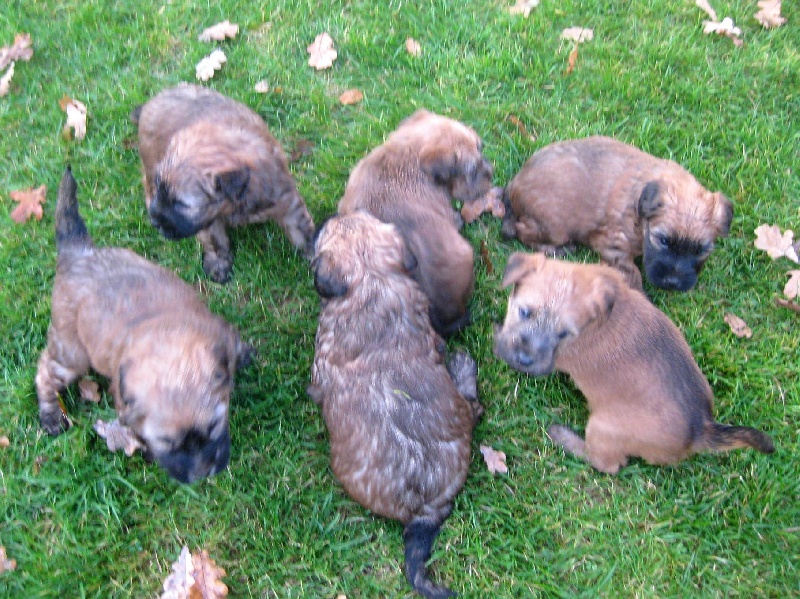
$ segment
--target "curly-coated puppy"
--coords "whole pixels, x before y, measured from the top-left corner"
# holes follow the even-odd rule
[[[629,456],[638,456],[653,464],[671,464],[700,451],[720,451],[749,446],[767,454],[775,450],[770,436],[750,427],[722,425],[713,420],[713,393],[678,328],[640,293],[629,288],[617,271],[602,265],[588,265],[548,259],[542,254],[515,253],[509,259],[502,285],[514,285],[504,325],[496,333],[495,353],[517,370],[536,376],[547,374],[555,370],[567,373],[586,397],[590,413],[584,440],[566,427],[554,424],[547,430],[552,439],[568,451],[589,461],[596,469],[613,474],[626,464]]]
[[[716,237],[727,237],[733,214],[733,204],[719,192],[709,192],[685,169],[671,160],[660,159],[611,138],[599,136],[551,144],[534,153],[505,189],[506,214],[502,225],[505,237],[517,237],[525,244],[539,251],[556,254],[576,243],[588,246],[599,253],[604,262],[619,269],[633,289],[642,290],[642,277],[633,260],[641,255],[648,280],[654,285],[669,290],[687,291],[695,285],[700,271],[713,248]]]
[[[405,574],[412,587],[425,597],[450,597],[450,591],[427,578],[425,566],[435,538],[465,480],[470,461],[472,429],[482,409],[477,399],[475,362],[465,354],[454,354],[447,369],[444,363],[442,339],[432,330],[428,315],[428,299],[408,273],[412,259],[394,225],[382,223],[363,210],[328,220],[319,233],[312,267],[322,303],[309,394],[320,406],[330,437],[332,470],[349,495],[363,506],[382,516],[398,520],[405,525]]]
[[[145,199],[152,224],[168,239],[179,239],[196,235],[203,246],[203,269],[216,282],[223,283],[230,279],[232,259],[226,227],[273,220],[281,226],[295,247],[309,257],[314,229],[313,221],[289,171],[286,156],[260,116],[244,105],[207,88],[190,84],[181,84],[161,92],[133,112],[130,119],[138,125],[138,145],[143,167]]]
[[[464,221],[452,205],[453,198],[470,201],[485,195],[492,187],[492,167],[482,154],[482,142],[476,132],[462,123],[424,110],[419,110],[402,122],[383,144],[373,150],[359,162],[351,174],[338,210],[341,214],[365,209],[382,221],[395,224],[418,263],[412,274],[430,300],[430,316],[434,329],[441,335],[452,335],[469,322],[467,304],[474,288],[474,260],[472,246],[458,233]]]
[[[47,345],[39,360],[36,381],[41,426],[51,435],[58,435],[71,425],[59,402],[58,393],[91,368],[112,381],[110,387],[120,422],[131,429],[146,448],[146,457],[156,460],[171,476],[182,482],[191,482],[226,468],[230,452],[228,410],[236,366],[248,361],[249,350],[232,326],[210,312],[193,289],[170,272],[123,248],[95,248],[78,211],[75,181],[68,167],[59,188],[56,212],[57,267],[52,299],[52,312]]]

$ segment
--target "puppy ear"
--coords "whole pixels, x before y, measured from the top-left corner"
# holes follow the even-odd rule
[[[641,193],[638,203],[638,214],[640,218],[648,219],[655,215],[661,206],[661,202],[659,198],[660,187],[657,181],[651,181],[646,184]]]
[[[402,255],[403,265],[407,272],[410,273],[414,272],[418,266],[418,261],[416,257],[412,251],[408,247],[404,242]]]
[[[240,200],[244,195],[248,187],[250,176],[249,168],[245,167],[241,169],[225,172],[219,174],[214,177],[214,181],[215,191],[224,194],[229,200],[234,201]]]
[[[436,185],[446,185],[450,183],[457,174],[457,158],[455,152],[441,146],[434,146],[423,151],[420,156],[420,164],[422,169],[431,179]]]
[[[725,196],[718,192],[712,193],[715,209],[715,216],[718,227],[718,237],[727,237],[729,233],[730,227],[734,212],[733,203]]]
[[[619,282],[613,273],[596,272],[593,268],[591,274],[582,272],[576,290],[583,298],[583,310],[581,328],[599,319],[604,319],[612,310],[617,297]]]
[[[510,256],[505,269],[501,285],[504,288],[516,283],[528,272],[537,272],[544,266],[546,259],[545,255],[542,253],[531,254],[522,252],[515,252]]]
[[[311,266],[314,273],[314,284],[317,291],[320,296],[327,299],[344,296],[348,291],[348,286],[343,273],[340,268],[336,265],[334,260],[330,253],[325,251],[318,254],[312,261]]]

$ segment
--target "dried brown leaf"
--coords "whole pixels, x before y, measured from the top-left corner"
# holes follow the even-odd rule
[[[87,128],[86,122],[87,118],[87,107],[82,102],[65,95],[59,100],[59,106],[67,113],[67,121],[63,129],[64,136],[68,139],[74,138],[81,141],[85,137]]]
[[[350,105],[355,104],[359,102],[364,98],[363,94],[360,90],[356,89],[349,89],[344,92],[340,95],[339,100],[343,105]]]
[[[487,245],[484,240],[481,240],[480,247],[480,255],[487,272],[487,274],[492,275],[494,270],[493,264],[490,257],[490,253]]]
[[[17,565],[16,560],[8,558],[6,554],[6,550],[4,546],[0,546],[0,573],[11,571],[15,570]]]
[[[532,9],[538,6],[541,0],[516,0],[516,3],[508,9],[511,14],[522,14],[526,18],[528,17]]]
[[[8,437],[4,435],[0,437],[0,448],[4,449],[9,447],[10,445],[10,441]]]
[[[415,57],[419,57],[422,52],[422,48],[419,42],[414,39],[410,37],[405,40],[405,48],[409,54]]]
[[[228,38],[233,38],[238,34],[239,30],[238,24],[233,24],[227,19],[223,21],[205,29],[198,37],[198,40],[203,42],[222,41]]]
[[[579,49],[579,44],[575,43],[573,48],[568,57],[568,66],[566,70],[566,74],[571,74],[574,70],[577,61]]]
[[[530,141],[535,142],[538,137],[535,133],[533,134],[529,133],[529,132],[525,125],[517,116],[511,114],[507,116],[507,120],[516,126],[519,132],[522,136],[527,137]]]
[[[193,576],[194,566],[192,557],[187,546],[183,546],[179,558],[172,565],[172,573],[164,580],[163,587],[164,592],[161,594],[160,599],[190,599],[191,590],[196,581]]]
[[[507,473],[508,469],[505,462],[506,456],[504,452],[494,450],[491,446],[480,445],[479,449],[483,456],[489,472],[493,474],[500,473]]]
[[[711,6],[707,0],[696,0],[695,2],[696,6],[702,9],[709,17],[713,21],[717,21],[718,17],[716,12]]]
[[[193,578],[195,579],[194,590],[199,591],[201,599],[220,599],[228,595],[228,587],[220,580],[226,574],[224,569],[216,565],[215,561],[210,558],[207,550],[203,550],[198,554],[192,554],[192,562],[194,566]]]
[[[785,296],[790,299],[794,299],[800,295],[800,270],[791,270],[786,274],[790,277],[783,291]]]
[[[494,217],[502,218],[505,214],[505,207],[502,201],[503,191],[503,187],[494,187],[483,196],[471,201],[464,202],[461,211],[461,215],[465,222],[469,223],[475,221],[483,212],[491,212]]]
[[[593,29],[578,27],[571,27],[563,30],[560,37],[563,39],[579,43],[592,40],[594,35],[593,33]]]
[[[704,34],[708,34],[715,33],[730,38],[737,47],[741,46],[744,42],[739,38],[742,34],[741,29],[735,26],[733,20],[729,17],[725,17],[721,22],[711,21],[704,21]]]
[[[761,0],[756,4],[760,9],[753,17],[766,28],[774,28],[784,25],[788,20],[781,15],[781,0]]]
[[[334,42],[328,33],[325,32],[318,35],[311,44],[307,47],[307,51],[310,55],[308,64],[318,70],[326,69],[331,67],[338,54],[334,47]]]
[[[118,419],[108,422],[98,419],[95,423],[93,427],[100,437],[105,438],[108,449],[113,452],[123,448],[126,455],[130,457],[138,449],[142,449],[145,447],[131,429],[121,424]]]
[[[78,386],[81,398],[87,401],[97,403],[101,400],[101,395],[99,390],[99,386],[97,382],[85,377],[79,381]]]
[[[796,263],[800,263],[795,249],[793,246],[793,231],[788,229],[782,234],[778,226],[762,224],[754,230],[756,237],[754,244],[756,248],[766,251],[773,260],[782,257],[786,257]]]
[[[15,64],[14,62],[11,62],[9,67],[0,79],[0,97],[6,96],[10,90],[10,81],[14,74]]]
[[[12,46],[5,46],[0,49],[0,71],[6,68],[6,66],[12,62],[19,61],[29,61],[33,54],[32,42],[30,34],[25,33],[16,35]]]
[[[745,321],[732,313],[726,313],[724,316],[724,320],[729,326],[735,335],[740,338],[752,338],[752,330],[747,325]]]
[[[19,190],[10,192],[11,199],[20,203],[10,214],[12,220],[19,224],[26,222],[29,218],[33,217],[37,220],[41,220],[43,216],[43,209],[41,205],[46,202],[46,186],[42,185],[35,189]]]
[[[228,61],[224,52],[220,49],[216,49],[207,56],[203,58],[196,66],[196,79],[203,81],[207,81],[213,77],[216,71],[221,69],[223,64]]]
[[[219,579],[225,575],[225,571],[217,566],[206,550],[193,554],[184,546],[181,551],[179,558],[172,564],[172,573],[164,580],[161,599],[221,599],[228,596],[228,587]]]

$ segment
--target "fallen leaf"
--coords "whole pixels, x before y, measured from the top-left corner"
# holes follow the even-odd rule
[[[800,295],[800,270],[792,270],[787,273],[790,277],[783,291],[785,296],[790,299],[794,299]]]
[[[307,47],[307,51],[310,55],[308,64],[318,70],[326,69],[331,67],[338,54],[333,46],[334,42],[328,33],[326,32],[317,36],[311,44]]]
[[[414,39],[410,37],[405,40],[405,48],[409,54],[415,57],[419,57],[422,52],[422,48],[419,42]]]
[[[735,26],[733,21],[730,17],[726,17],[721,22],[709,21],[704,21],[704,34],[714,33],[725,36],[731,39],[736,47],[741,46],[744,42],[738,37],[742,34],[741,29]]]
[[[85,139],[86,131],[87,107],[81,102],[64,95],[59,102],[59,106],[67,113],[67,121],[63,129],[63,135],[68,139],[73,138],[79,140]]]
[[[571,74],[575,67],[577,61],[578,55],[579,44],[575,43],[573,48],[568,57],[568,66],[566,70],[566,74]]]
[[[108,422],[98,419],[95,423],[93,427],[100,437],[105,438],[108,449],[113,452],[123,448],[126,455],[130,457],[136,450],[145,448],[130,428],[121,424],[118,419]]]
[[[483,456],[489,472],[493,474],[498,473],[507,473],[508,469],[505,463],[506,457],[505,453],[501,451],[497,451],[490,447],[491,446],[480,445],[479,449]]]
[[[726,313],[724,316],[724,320],[729,326],[734,334],[735,335],[740,338],[752,338],[752,330],[747,325],[745,321],[732,313]]]
[[[761,0],[756,5],[761,9],[753,16],[766,28],[772,28],[784,25],[788,20],[781,15],[781,0]]]
[[[560,37],[567,40],[573,41],[577,43],[581,43],[585,41],[591,41],[593,38],[593,30],[579,27],[571,27],[563,30]]]
[[[516,3],[508,9],[511,14],[522,14],[526,18],[528,17],[532,9],[538,6],[541,0],[516,0]]]
[[[219,49],[215,49],[211,54],[201,60],[196,66],[196,79],[203,81],[207,81],[213,77],[216,71],[221,69],[223,64],[228,61],[224,52]]]
[[[786,230],[782,235],[778,226],[762,224],[754,230],[756,237],[754,244],[756,248],[766,251],[773,260],[782,257],[786,257],[796,263],[800,263],[795,249],[793,246],[793,230]]]
[[[707,0],[696,0],[695,2],[696,6],[702,9],[709,17],[713,21],[717,21],[718,17],[716,12],[711,6]]]
[[[505,214],[505,207],[502,201],[504,191],[502,187],[493,187],[490,191],[475,200],[464,202],[461,211],[461,215],[465,222],[470,223],[477,219],[482,213],[490,211],[494,217],[502,218]]]
[[[486,269],[488,275],[492,275],[494,270],[493,265],[490,258],[490,254],[487,245],[484,240],[481,240],[480,247],[480,255]]]
[[[534,132],[534,134],[530,134],[525,126],[519,118],[514,115],[508,115],[507,120],[514,124],[522,135],[527,138],[534,143],[538,137]]]
[[[295,145],[295,146],[291,152],[288,159],[290,163],[296,161],[300,158],[311,154],[314,147],[313,143],[307,140],[301,139]]]
[[[216,599],[228,596],[228,587],[220,580],[226,574],[224,569],[216,565],[215,561],[211,558],[206,550],[202,550],[199,554],[192,554],[192,561],[194,568],[193,576],[195,580],[195,588],[200,591],[200,596],[203,599]]]
[[[238,24],[232,24],[229,20],[225,20],[205,29],[198,37],[198,40],[203,42],[222,41],[228,38],[233,38],[238,34],[239,30]]]
[[[88,378],[82,378],[79,382],[78,386],[81,398],[87,401],[97,403],[100,401],[101,397],[98,383]]]
[[[269,83],[265,80],[261,80],[255,84],[254,89],[258,93],[268,93],[270,89]]]
[[[343,105],[350,105],[355,104],[359,102],[364,98],[363,94],[360,90],[356,89],[349,89],[344,92],[340,95],[339,100]]]
[[[10,445],[10,441],[8,437],[4,435],[0,437],[0,448],[4,449],[9,447]]]
[[[37,220],[41,220],[43,216],[43,209],[41,205],[46,202],[46,186],[42,185],[35,189],[19,190],[10,192],[10,196],[13,201],[19,202],[19,204],[10,214],[12,220],[19,224],[26,222],[31,216]]]
[[[10,90],[10,81],[13,76],[15,67],[15,62],[11,62],[7,70],[0,79],[0,97],[6,96]]]
[[[0,546],[0,573],[6,572],[15,570],[17,565],[16,560],[7,558],[6,551],[5,547]]]
[[[192,575],[194,568],[192,557],[188,549],[185,545],[181,551],[179,558],[171,565],[172,572],[165,580],[163,584],[163,592],[160,599],[189,599],[191,590],[196,581]]]
[[[163,584],[164,593],[159,597],[163,599],[220,599],[228,596],[228,587],[219,579],[225,575],[225,570],[217,566],[206,550],[201,551],[200,554],[190,554],[188,547],[184,546],[181,551],[179,558],[172,564],[172,572],[165,580]]]
[[[0,49],[0,71],[12,62],[21,60],[24,61],[29,61],[33,54],[31,37],[28,33],[16,34],[12,47],[5,46]]]

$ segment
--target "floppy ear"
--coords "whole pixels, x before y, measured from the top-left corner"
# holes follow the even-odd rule
[[[214,179],[215,191],[224,194],[229,200],[234,201],[240,200],[246,192],[250,177],[250,173],[249,168],[245,167],[241,169],[225,172],[216,175]]]
[[[661,206],[661,202],[659,198],[660,189],[659,184],[655,181],[651,181],[646,184],[641,193],[638,203],[638,214],[640,218],[648,219],[655,215]]]
[[[543,253],[538,253],[532,254],[521,252],[515,252],[510,256],[505,269],[503,279],[501,284],[504,288],[516,283],[528,272],[535,272],[541,269],[544,265],[546,258]]]
[[[312,261],[311,266],[314,273],[314,284],[317,291],[320,296],[327,299],[331,298],[344,296],[348,291],[348,286],[343,273],[336,264],[330,252],[325,251],[318,254]]]
[[[436,185],[445,185],[451,182],[457,174],[457,160],[456,153],[448,148],[439,145],[435,145],[422,151],[420,155],[420,164],[422,169],[432,180]]]
[[[718,237],[727,237],[729,233],[730,227],[734,212],[733,204],[728,198],[719,192],[715,192],[712,196],[714,201],[716,221],[718,225]]]
[[[613,276],[606,274],[599,274],[592,277],[588,284],[585,298],[587,309],[587,319],[585,324],[607,317],[610,313],[615,303],[617,295],[619,282]]]

